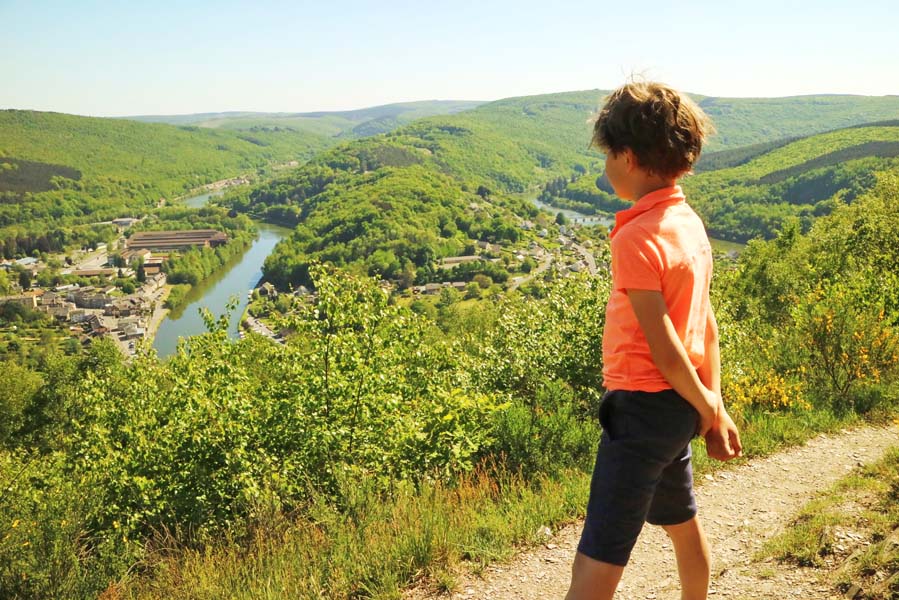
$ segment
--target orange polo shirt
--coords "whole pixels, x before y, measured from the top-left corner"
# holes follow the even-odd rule
[[[695,369],[702,365],[706,354],[706,331],[710,309],[709,288],[712,272],[711,248],[703,223],[687,203],[679,185],[660,189],[643,196],[630,208],[617,213],[615,226],[611,234],[612,290],[607,307],[603,341],[603,386],[608,389],[654,392],[672,388],[654,364],[648,344],[631,306],[626,290],[633,289],[661,291],[673,324]]]

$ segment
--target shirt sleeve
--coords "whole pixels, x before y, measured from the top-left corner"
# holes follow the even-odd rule
[[[611,244],[612,271],[613,285],[616,290],[625,289],[635,289],[657,291],[662,291],[662,261],[658,248],[644,232],[636,227],[629,230],[624,230],[614,237]]]

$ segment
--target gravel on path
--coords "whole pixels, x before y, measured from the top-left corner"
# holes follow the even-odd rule
[[[800,508],[818,492],[828,488],[854,468],[878,460],[888,448],[899,445],[899,429],[892,425],[888,427],[863,427],[832,434],[821,434],[802,445],[762,459],[757,459],[698,478],[696,490],[699,513],[711,547],[713,565],[710,598],[747,599],[800,598],[804,600],[822,600],[841,597],[836,591],[820,583],[816,571],[766,562],[763,569],[752,562],[752,555],[765,541],[783,529]],[[470,575],[460,578],[455,591],[448,594],[436,594],[422,588],[407,589],[403,600],[500,600],[563,599],[568,587],[571,567],[582,526],[580,521],[560,529],[542,546],[524,551],[509,563],[488,566],[482,578]],[[680,598],[679,585],[673,551],[669,540],[661,528],[647,525],[639,538],[617,593],[616,600],[659,600]]]

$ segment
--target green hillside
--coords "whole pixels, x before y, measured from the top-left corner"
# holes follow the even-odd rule
[[[715,123],[718,133],[709,140],[705,151],[712,152],[808,135],[851,126],[899,118],[899,96],[872,97],[843,95],[799,96],[780,98],[725,98],[689,94],[708,113]],[[607,92],[599,89],[506,99],[486,104],[469,113],[504,125],[508,134],[523,121],[515,117],[542,117],[550,108],[567,113],[569,117],[540,132],[557,140],[571,140],[549,130],[563,127],[570,134],[584,130],[584,122],[597,108]],[[587,140],[578,138],[578,143],[585,145]]]
[[[327,145],[325,138],[304,132],[284,131],[225,131],[118,120],[29,111],[0,110],[0,254],[29,253],[36,248],[59,250],[68,245],[83,242],[90,233],[83,225],[120,216],[141,214],[154,207],[161,197],[171,198],[203,184],[257,170],[270,164],[294,160],[303,161]],[[52,238],[37,243],[39,237]]]
[[[310,166],[345,174],[335,178],[328,198],[337,198],[343,185],[362,192],[368,184],[349,176],[388,167],[401,169],[420,163],[419,173],[442,173],[444,192],[456,195],[461,213],[481,186],[496,203],[513,205],[508,194],[526,192],[561,177],[584,172],[599,175],[600,154],[588,148],[590,118],[605,92],[593,90],[505,99],[480,105],[462,102],[432,102],[397,104],[339,113],[259,115],[254,113],[221,113],[174,117],[178,125],[11,110],[0,112],[0,235],[6,256],[33,252],[36,236],[53,235],[52,248],[78,242],[86,224],[153,208],[160,197],[170,198],[204,183],[293,160],[302,162],[348,137],[387,133],[337,147]],[[730,166],[771,155],[779,169],[837,168],[849,153],[867,152],[869,162],[886,159],[894,139],[867,138],[867,128],[842,146],[816,146],[817,155],[791,144],[783,147],[803,158],[797,162],[765,150],[779,147],[784,139],[872,120],[899,118],[899,97],[817,96],[771,99],[735,99],[695,96],[716,121],[719,132],[707,148],[737,152],[718,161],[717,166]],[[735,216],[706,207],[706,214],[722,238],[738,239],[771,234],[783,216],[802,212],[778,206],[771,196],[764,211],[741,207]],[[302,169],[299,175],[283,176],[238,204],[253,212],[292,222],[304,217],[301,197],[288,191],[293,177],[304,178]],[[786,186],[799,175],[793,171],[769,175],[760,185]],[[415,191],[406,176],[399,197],[425,203],[429,192]],[[805,207],[823,199],[817,191],[800,202]],[[588,181],[581,181],[579,194],[593,193]],[[881,144],[851,151],[851,147],[871,142]],[[528,208],[519,202],[515,212],[523,216]],[[607,211],[615,203],[607,196],[602,204]],[[843,189],[838,181],[820,189]],[[826,154],[817,164],[800,164]],[[711,182],[703,191],[722,186]],[[736,146],[755,144],[738,152]],[[382,185],[383,195],[394,193]]]
[[[735,241],[745,241],[754,237],[773,237],[787,218],[798,217],[806,230],[816,217],[830,213],[836,205],[852,201],[876,183],[876,173],[899,170],[899,122],[891,125],[849,128],[803,138],[766,152],[739,166],[699,174],[683,181],[692,202],[704,217],[712,236]]]
[[[362,272],[421,283],[431,279],[436,258],[466,253],[475,241],[514,242],[519,239],[518,217],[534,218],[537,209],[513,194],[523,192],[543,180],[596,160],[598,156],[586,147],[592,105],[542,97],[495,102],[460,114],[422,119],[387,134],[345,144],[321,154],[301,168],[228,200],[237,209],[283,223],[299,224],[296,234],[279,246],[266,264],[266,277],[280,284],[309,284],[307,266],[315,258],[329,260],[339,265],[357,265]]]
[[[812,95],[777,98],[722,98],[693,96],[717,125],[718,135],[714,137],[708,147],[711,151],[748,145],[797,136],[805,136],[838,128],[890,119],[899,118],[899,96],[894,95],[877,97],[848,95]]]
[[[515,117],[545,117],[554,112],[559,116],[576,117],[538,124],[540,135],[566,143],[582,144],[581,138],[575,140],[570,136],[580,134],[583,123],[596,109],[607,90],[585,90],[506,99],[488,103],[470,101],[429,101],[392,104],[350,111],[327,111],[300,113],[263,113],[245,112],[203,113],[191,115],[145,116],[128,117],[134,120],[225,129],[282,129],[307,132],[329,137],[357,138],[387,132],[424,117],[453,114],[465,111],[474,112],[479,120],[487,119],[508,134],[514,134],[521,122]],[[843,95],[799,96],[779,98],[727,98],[690,94],[716,122],[719,132],[709,143],[708,150],[712,152],[808,135],[842,127],[899,117],[899,96],[874,97]],[[556,131],[560,126],[565,132]]]
[[[87,176],[148,182],[167,194],[184,191],[187,179],[218,178],[233,174],[242,169],[252,169],[270,162],[306,158],[323,147],[324,141],[308,133],[264,131],[251,135],[247,133],[201,129],[197,127],[139,123],[127,120],[84,117],[57,113],[11,110],[0,111],[0,156],[65,165],[80,170]]]
[[[400,273],[415,274],[415,281],[426,281],[433,259],[460,253],[475,240],[498,241],[523,218],[533,218],[535,209],[521,198],[543,185],[542,200],[586,212],[614,211],[623,207],[602,179],[601,154],[587,147],[591,131],[590,118],[604,93],[596,90],[505,99],[458,114],[425,118],[386,134],[345,144],[322,154],[305,166],[230,201],[234,207],[264,218],[299,225],[297,234],[280,245],[267,263],[266,276],[277,283],[308,283],[306,268],[311,259],[327,259],[341,265],[357,264],[363,272],[395,278]],[[734,150],[718,164],[727,165],[747,161],[742,167],[689,179],[688,188],[717,238],[742,241],[759,235],[770,237],[786,216],[795,215],[810,219],[829,212],[832,195],[843,189],[848,200],[873,183],[872,172],[889,167],[896,127],[857,127],[788,143],[783,138],[812,128],[825,131],[863,114],[882,119],[899,116],[899,98],[815,97],[765,100],[696,98],[717,113],[718,147],[742,140],[764,140],[746,151]],[[744,206],[734,211],[724,183],[753,188]],[[468,206],[482,202],[489,206],[489,224]],[[762,176],[783,177],[782,181],[756,183]],[[350,230],[360,237],[351,244],[344,238]],[[331,236],[334,231],[344,232],[340,240]],[[334,248],[321,240],[334,240]]]

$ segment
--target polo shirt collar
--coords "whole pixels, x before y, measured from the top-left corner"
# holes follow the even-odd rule
[[[630,208],[620,211],[615,214],[615,226],[610,234],[610,238],[615,236],[620,229],[627,223],[642,214],[656,207],[669,206],[685,202],[685,196],[680,186],[676,185],[674,186],[661,188],[653,191],[643,196]]]

